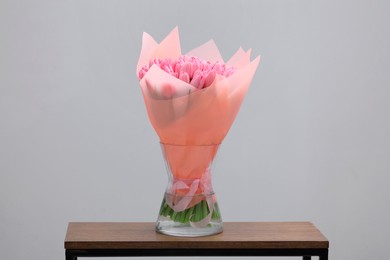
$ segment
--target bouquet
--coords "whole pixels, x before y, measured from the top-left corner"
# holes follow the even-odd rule
[[[163,233],[177,235],[199,235],[210,234],[199,230],[214,228],[213,233],[222,231],[222,222],[216,199],[211,184],[210,168],[220,145],[230,128],[237,114],[260,61],[260,57],[250,60],[251,50],[245,51],[240,48],[225,64],[213,40],[211,40],[184,55],[181,52],[178,28],[176,26],[162,42],[158,43],[147,33],[143,33],[142,47],[137,66],[137,72],[149,119],[159,137],[169,175],[169,183],[163,201],[157,223],[157,230]]]

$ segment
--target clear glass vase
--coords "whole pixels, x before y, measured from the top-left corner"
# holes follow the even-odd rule
[[[216,234],[222,232],[223,226],[221,215],[219,209],[217,200],[212,187],[211,170],[219,145],[181,145],[161,144],[162,151],[165,161],[168,174],[168,183],[160,209],[156,225],[156,231],[167,235],[189,237],[206,236]]]

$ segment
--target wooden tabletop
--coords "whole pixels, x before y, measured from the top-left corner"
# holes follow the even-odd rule
[[[144,222],[140,223],[128,222],[123,223],[117,222],[73,222],[69,223],[65,241],[65,249],[164,249],[195,248],[220,249],[227,248],[231,249],[238,248],[269,249],[274,249],[278,248],[289,249],[299,248],[316,249],[321,248],[326,249],[329,247],[329,243],[325,236],[310,222],[224,222],[224,232],[211,236],[190,238],[184,237],[174,237],[160,234],[155,232],[155,223],[150,223]]]

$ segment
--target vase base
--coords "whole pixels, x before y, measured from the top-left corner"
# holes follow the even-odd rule
[[[222,222],[212,222],[214,221],[209,222],[207,226],[203,227],[194,227],[188,224],[179,223],[169,220],[159,220],[156,225],[156,232],[166,235],[182,237],[194,237],[209,236],[217,234],[223,232],[223,226]]]

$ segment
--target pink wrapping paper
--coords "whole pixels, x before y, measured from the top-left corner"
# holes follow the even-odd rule
[[[198,90],[191,85],[167,73],[156,65],[151,66],[140,82],[147,111],[151,123],[163,144],[179,145],[184,147],[179,155],[176,150],[165,149],[165,158],[169,158],[168,163],[173,170],[174,178],[183,179],[200,179],[207,169],[215,154],[207,155],[201,152],[188,151],[188,156],[186,156],[186,146],[213,145],[220,144],[228,132],[237,114],[257,68],[260,60],[259,56],[252,61],[250,59],[250,50],[245,52],[240,48],[226,64],[236,67],[235,73],[228,77],[217,75],[211,86]],[[149,35],[144,32],[141,52],[137,67],[137,73],[154,58],[168,58],[179,59],[181,52],[178,29],[177,27],[159,44]],[[224,62],[215,44],[212,40],[185,55],[195,56],[212,62],[217,61]],[[168,95],[163,94],[168,90]]]

